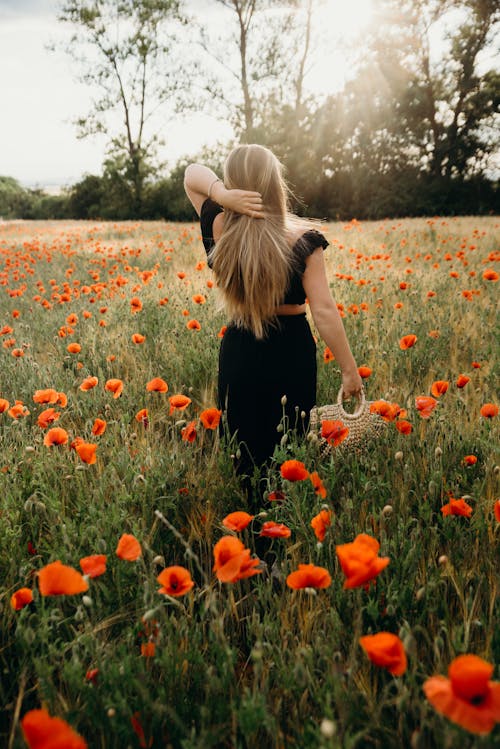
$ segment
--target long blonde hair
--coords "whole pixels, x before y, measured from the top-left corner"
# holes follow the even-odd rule
[[[276,322],[276,308],[282,303],[294,265],[293,253],[287,237],[287,231],[297,221],[288,210],[288,189],[282,174],[282,165],[270,150],[260,145],[252,144],[236,146],[229,154],[224,165],[224,183],[226,188],[256,191],[261,194],[266,218],[255,218],[225,210],[222,234],[209,255],[225,308],[236,326],[247,328],[258,338],[263,338],[269,326]]]

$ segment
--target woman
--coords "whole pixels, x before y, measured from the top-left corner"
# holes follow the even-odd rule
[[[203,242],[230,320],[220,348],[218,390],[219,408],[224,409],[229,431],[240,442],[241,456],[237,469],[240,475],[252,476],[254,466],[260,467],[271,456],[281,436],[280,421],[286,416],[284,427],[303,432],[307,431],[309,412],[316,402],[316,347],[306,316],[306,296],[317,329],[341,368],[344,398],[359,394],[362,384],[336,305],[331,296],[322,253],[328,245],[325,237],[308,222],[293,215],[287,209],[288,190],[282,175],[282,166],[270,150],[259,145],[241,145],[232,150],[225,162],[223,182],[211,169],[193,163],[186,168],[184,184],[187,195],[200,217]]]

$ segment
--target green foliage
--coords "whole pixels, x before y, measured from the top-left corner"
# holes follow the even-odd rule
[[[389,425],[387,437],[357,456],[338,453],[323,461],[312,444],[285,433],[264,478],[251,525],[240,535],[245,545],[275,565],[271,571],[234,584],[219,584],[213,572],[213,545],[226,531],[220,522],[228,512],[249,507],[232,469],[234,448],[200,426],[199,411],[215,404],[218,332],[224,321],[210,288],[197,226],[187,225],[104,223],[5,225],[4,269],[7,285],[0,287],[0,324],[14,328],[1,341],[14,337],[25,356],[13,357],[11,345],[2,346],[1,398],[22,400],[31,413],[19,419],[0,413],[0,511],[3,525],[0,549],[0,741],[8,747],[23,748],[18,718],[41,704],[70,723],[94,747],[141,747],[139,725],[154,748],[257,747],[346,748],[491,749],[500,746],[498,728],[483,738],[472,736],[436,713],[422,695],[422,683],[432,674],[445,674],[452,657],[474,652],[494,664],[500,661],[497,557],[500,525],[492,514],[497,491],[497,420],[479,417],[480,405],[494,399],[496,349],[493,337],[495,282],[482,278],[498,245],[497,218],[416,220],[324,226],[331,245],[325,256],[336,299],[345,308],[345,325],[358,362],[374,369],[366,385],[368,398],[384,397],[406,408],[414,431],[405,437]],[[391,563],[368,589],[346,590],[335,548],[361,533],[376,537]],[[91,580],[86,595],[41,597],[36,580],[37,571],[56,558],[74,567],[88,554],[107,554],[107,573]],[[68,403],[55,425],[98,445],[96,464],[86,465],[69,446],[45,447],[37,418],[46,405],[33,402],[34,391],[50,387],[66,394]],[[381,631],[399,633],[408,656],[407,673],[397,678],[370,663],[357,643],[361,635]],[[324,566],[332,576],[331,587],[314,592],[289,590],[284,578],[302,562]],[[164,567],[175,564],[188,568],[196,584],[190,594],[177,598],[159,595],[156,577]],[[294,457],[320,475],[328,494],[320,498],[309,480],[294,483],[281,479],[279,465]],[[324,363],[318,342],[318,403],[331,402],[341,381],[335,362]],[[414,397],[428,392],[436,379],[448,379],[451,386],[428,421],[415,412]],[[143,553],[135,563],[119,559],[114,552],[123,532],[135,534]],[[259,534],[264,519],[288,524],[293,536],[264,543]],[[449,496],[465,496],[474,510],[471,518],[441,515]],[[320,545],[309,523],[325,504],[333,513],[332,524]],[[9,597],[22,585],[34,589],[34,602],[18,612],[10,608]],[[13,296],[20,257],[33,271],[21,296]],[[169,413],[168,396],[184,392],[192,401],[184,411]],[[146,382],[159,375],[169,383],[169,393],[146,392]],[[124,392],[116,400],[103,386],[108,378],[123,378]],[[192,445],[182,439],[182,427],[193,419],[198,433]],[[402,352],[397,342],[410,331],[418,337],[414,347]],[[86,375],[97,375],[99,384],[87,393],[78,388]],[[188,331],[184,310],[201,321],[201,331]],[[108,421],[103,436],[91,434],[95,417]],[[472,378],[462,391],[453,384],[462,371]],[[285,492],[285,502],[266,500],[272,490]],[[131,297],[141,298],[142,311],[130,313]],[[148,422],[138,422],[134,414],[147,406]],[[66,303],[60,296],[66,282],[74,290]],[[460,292],[472,286],[478,292],[470,301]],[[78,341],[82,352],[69,354],[67,344]],[[463,465],[467,453],[478,457],[475,466]],[[140,654],[147,643],[155,645],[154,656]],[[131,342],[136,331],[147,337],[141,345]],[[204,293],[207,303],[195,305],[193,295]]]

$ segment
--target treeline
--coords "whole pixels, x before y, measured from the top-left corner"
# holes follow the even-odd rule
[[[439,215],[477,215],[499,212],[500,192],[498,184],[480,177],[474,177],[467,180],[434,178],[409,170],[395,175],[382,175],[378,180],[366,181],[355,186],[351,175],[335,176],[315,193],[306,185],[309,203],[297,202],[293,205],[297,213],[334,220],[349,220],[354,217],[359,219],[374,220],[392,217]],[[86,175],[82,180],[58,195],[45,194],[41,189],[25,189],[13,178],[0,177],[0,219],[20,219],[43,220],[53,219],[152,220],[191,221],[196,218],[191,205],[185,198],[180,170],[175,170],[170,176],[146,185],[141,215],[132,210],[133,203],[127,190],[111,189],[107,176]]]
[[[368,219],[422,215],[481,214],[498,211],[500,200],[498,157],[500,153],[500,80],[495,43],[500,31],[499,0],[373,0],[374,16],[359,38],[348,45],[338,29],[326,23],[325,0],[204,0],[204,6],[219,6],[220,21],[213,31],[202,14],[189,18],[182,0],[98,0],[62,0],[59,19],[73,30],[68,52],[81,64],[81,79],[94,88],[94,107],[77,121],[81,137],[103,132],[108,138],[108,151],[101,175],[88,175],[57,198],[24,189],[7,178],[0,180],[0,216],[32,218],[149,219],[189,220],[194,217],[183,191],[184,162],[179,162],[169,173],[163,174],[158,157],[161,129],[154,113],[203,111],[230,122],[237,142],[254,142],[269,146],[285,165],[297,212],[332,219]],[[308,72],[316,66],[326,46],[340,48],[349,65],[349,77],[341,91],[319,99],[308,94]],[[210,153],[192,156],[221,173],[222,162],[232,142]],[[117,131],[109,115],[120,113],[123,128]]]

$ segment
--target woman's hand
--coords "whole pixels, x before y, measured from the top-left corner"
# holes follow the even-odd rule
[[[342,381],[343,399],[347,399],[360,393],[362,389],[362,380],[357,370],[346,372],[342,372]]]
[[[265,216],[260,193],[256,192],[236,189],[226,189],[222,182],[217,182],[213,187],[211,195],[214,201],[218,203],[224,208],[240,214],[246,215],[255,218],[264,218]]]

